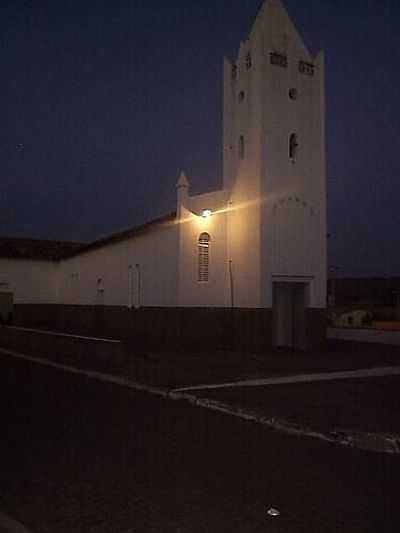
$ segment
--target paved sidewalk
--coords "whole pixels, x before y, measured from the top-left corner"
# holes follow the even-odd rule
[[[338,339],[347,341],[364,342],[369,343],[395,345],[400,346],[400,331],[396,330],[387,330],[368,328],[358,328],[336,327],[332,327],[327,330],[328,339]]]
[[[205,533],[262,533],[314,532],[335,533],[391,533],[400,531],[398,496],[400,489],[400,456],[365,452],[336,445],[313,438],[289,436],[290,427],[282,428],[276,423],[266,421],[232,409],[220,413],[199,400],[187,401],[184,393],[176,393],[175,401],[168,400],[169,392],[162,397],[107,383],[88,378],[82,370],[76,375],[51,368],[47,360],[40,365],[1,354],[2,427],[7,429],[1,440],[0,466],[2,493],[0,504],[7,512],[23,521],[34,533],[155,533]],[[267,512],[272,506],[280,511],[280,517],[271,517]]]
[[[36,347],[26,353],[16,349],[24,358],[71,372],[84,374],[95,379],[150,392],[166,398],[188,401],[193,404],[224,412],[231,415],[253,420],[279,430],[302,435],[306,434],[378,451],[400,452],[400,373],[400,351],[398,347],[370,345],[358,343],[330,342],[325,352],[305,353],[275,350],[261,355],[234,352],[182,353],[158,353],[136,354],[126,352],[122,358],[110,351],[100,357],[80,345],[67,353],[52,349],[51,338],[42,354]]]
[[[171,389],[181,389],[189,387],[255,380],[282,378],[290,376],[306,374],[318,374],[364,370],[374,368],[400,366],[400,348],[397,347],[335,341],[331,341],[325,351],[307,353],[284,350],[275,350],[262,354],[233,352],[165,353],[132,354],[128,359],[124,371],[139,378],[141,374],[154,384]]]
[[[275,429],[299,435],[315,437],[377,452],[400,453],[400,365],[394,366],[363,369],[348,371],[306,374],[214,384],[210,384],[179,388],[176,392],[182,394],[194,394],[200,401],[214,403],[222,409],[234,410],[259,422],[269,425]]]
[[[65,372],[84,375],[88,378],[145,392],[171,400],[188,402],[194,405],[265,425],[272,429],[298,436],[306,436],[372,451],[400,454],[400,436],[398,414],[400,410],[399,396],[400,376],[394,376],[348,379],[343,382],[331,381],[327,383],[288,383],[273,387],[237,387],[203,391],[187,392],[174,391],[141,382],[135,381],[125,376],[80,368],[55,362],[46,358],[34,357],[1,349],[4,355],[55,368]],[[392,424],[393,431],[382,431],[382,426],[373,426],[371,431],[366,429],[365,423],[383,420]],[[363,387],[354,395],[353,385],[343,396],[343,384],[359,383],[364,381],[369,381],[369,387]],[[398,380],[390,386],[387,381],[374,392],[371,388],[371,380]],[[353,407],[360,408],[360,397],[364,394],[368,400],[374,399],[372,405],[365,404],[358,413]],[[389,400],[388,407],[381,405],[382,398]],[[343,418],[337,416],[346,412],[347,417],[345,427]],[[320,386],[315,395],[314,386]],[[378,408],[373,414],[373,409],[377,404]],[[327,387],[335,387],[330,392]]]
[[[362,433],[391,436],[400,443],[400,376],[391,376],[360,378],[335,381],[286,383],[274,386],[245,387],[199,390],[189,392],[201,398],[222,403],[270,418],[276,418],[298,427],[321,432],[343,434]]]

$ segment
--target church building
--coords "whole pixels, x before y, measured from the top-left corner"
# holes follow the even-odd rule
[[[189,180],[183,172],[178,179],[176,212],[138,227],[123,231],[82,246],[64,246],[62,253],[53,255],[5,253],[0,244],[0,291],[13,293],[16,323],[58,327],[71,331],[105,333],[143,341],[144,336],[154,346],[169,346],[195,350],[201,347],[263,351],[271,346],[304,349],[323,344],[325,337],[326,295],[326,173],[324,59],[322,52],[312,58],[280,0],[264,0],[246,40],[241,43],[235,61],[224,60],[223,121],[223,189],[192,196]]]

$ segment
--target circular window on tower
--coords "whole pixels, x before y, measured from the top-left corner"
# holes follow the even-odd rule
[[[296,100],[297,98],[297,89],[295,88],[290,88],[289,91],[289,98],[292,100]]]

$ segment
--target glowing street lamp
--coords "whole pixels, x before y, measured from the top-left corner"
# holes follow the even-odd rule
[[[204,218],[208,218],[212,215],[212,211],[209,209],[204,209],[201,216]]]

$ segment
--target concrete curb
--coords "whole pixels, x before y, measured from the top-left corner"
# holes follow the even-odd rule
[[[311,428],[294,424],[286,420],[275,417],[266,417],[258,412],[224,403],[211,399],[199,397],[193,394],[160,388],[132,381],[125,377],[108,374],[96,371],[86,370],[71,366],[53,362],[47,359],[25,355],[5,349],[0,348],[0,352],[10,356],[44,366],[50,367],[67,372],[84,376],[88,378],[129,388],[135,390],[152,394],[167,399],[178,401],[185,401],[193,405],[220,412],[246,420],[258,423],[280,432],[292,435],[315,438],[321,440],[354,448],[382,453],[400,454],[400,435],[375,434],[358,432],[350,430],[334,430],[327,432],[316,431]]]
[[[328,432],[320,432],[308,427],[298,425],[281,418],[275,417],[268,418],[255,411],[234,406],[205,398],[200,398],[193,395],[171,392],[168,397],[175,400],[186,400],[193,404],[213,410],[218,411],[250,421],[264,425],[274,430],[293,435],[317,438],[321,440],[354,448],[381,453],[400,454],[400,436],[392,435],[357,432],[350,430],[335,430]]]

